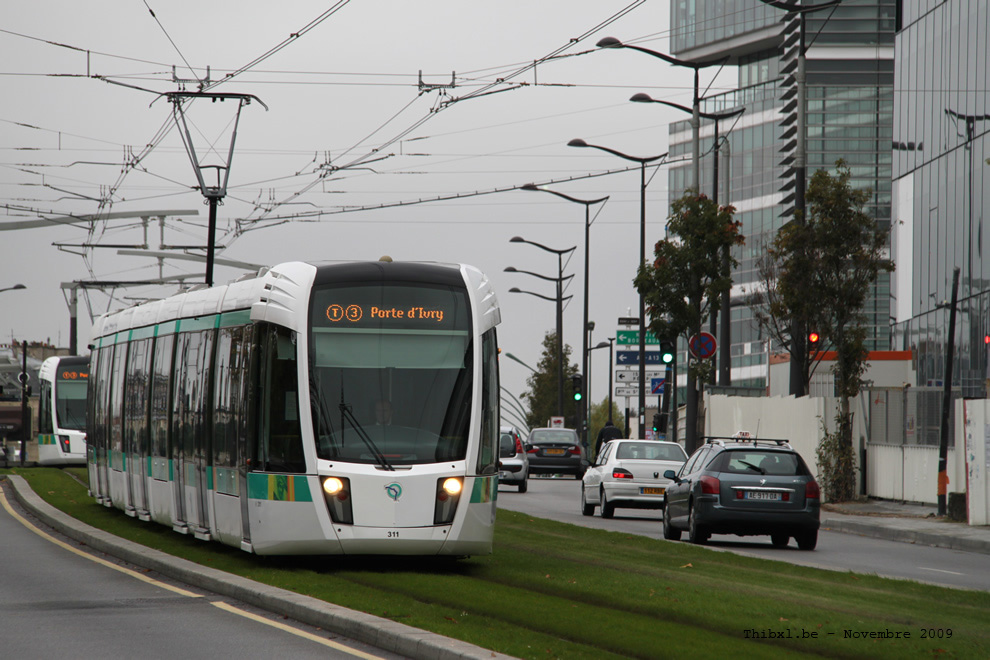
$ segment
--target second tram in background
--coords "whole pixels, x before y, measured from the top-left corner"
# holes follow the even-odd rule
[[[491,284],[481,272],[469,266],[380,261],[314,265],[292,261],[226,285],[200,289],[100,317],[94,326],[89,428],[90,492],[103,503],[205,540],[211,539],[258,554],[407,554],[460,556],[491,553],[495,512],[499,399],[496,328],[501,316]]]
[[[89,358],[75,356],[46,358],[39,370],[40,383],[37,460],[40,465],[86,465],[86,422]]]

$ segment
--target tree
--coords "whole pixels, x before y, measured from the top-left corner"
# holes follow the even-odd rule
[[[660,339],[671,339],[680,336],[686,339],[700,332],[712,313],[718,311],[721,294],[732,287],[731,269],[738,263],[731,255],[731,246],[743,244],[744,240],[740,232],[741,224],[734,219],[735,207],[718,205],[705,195],[690,190],[673,203],[668,225],[669,237],[655,243],[655,262],[640,266],[635,282],[638,291],[645,296],[650,330]],[[712,368],[710,362],[689,360],[688,371],[685,447],[690,454],[695,449],[700,432],[698,380]],[[729,270],[724,270],[723,257],[729,251]]]
[[[548,331],[543,342],[543,352],[535,372],[526,380],[530,390],[521,396],[527,404],[529,414],[526,421],[531,428],[547,427],[550,417],[557,415],[557,376],[557,345],[556,332]],[[578,403],[573,400],[572,392],[571,377],[579,373],[578,365],[568,363],[572,350],[569,345],[563,345],[564,377],[564,412],[566,423],[570,428],[575,428]]]
[[[880,272],[892,272],[895,264],[884,256],[888,234],[863,208],[871,198],[870,190],[853,189],[850,183],[851,173],[844,161],[838,160],[835,177],[825,170],[816,170],[809,183],[806,195],[808,214],[807,222],[790,222],[781,228],[768,251],[761,268],[761,276],[766,286],[758,318],[762,324],[771,322],[776,334],[787,326],[783,319],[798,318],[821,336],[821,344],[833,346],[836,356],[832,369],[840,402],[834,434],[826,433],[818,452],[823,484],[828,499],[840,502],[854,495],[855,478],[852,444],[852,416],[849,400],[860,393],[866,366],[866,322],[862,308]],[[812,373],[822,356],[820,352],[809,361],[804,391]]]

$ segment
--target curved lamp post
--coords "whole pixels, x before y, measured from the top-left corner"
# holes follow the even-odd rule
[[[623,43],[614,37],[605,37],[595,44],[600,48],[626,48],[656,57],[674,65],[693,69],[694,75],[692,113],[691,124],[692,128],[693,158],[693,178],[694,186],[700,189],[700,112],[699,73],[700,69],[723,64],[729,60],[728,56],[713,60],[697,62],[679,59],[675,57],[644,48]]]
[[[27,287],[23,284],[16,284],[12,286],[0,289],[0,292],[8,291],[13,290],[17,290],[26,289]]]
[[[731,386],[731,353],[730,348],[731,338],[730,291],[726,290],[721,296],[720,301],[721,314],[719,332],[719,361],[718,378],[720,386]],[[710,113],[698,112],[699,117],[710,120],[714,122],[713,169],[713,189],[712,200],[717,206],[719,202],[719,155],[720,147],[719,120],[741,115],[747,108],[742,107],[735,110],[719,113]],[[689,113],[694,113],[692,109],[679,104],[653,98],[645,93],[637,93],[630,98],[631,102],[650,103],[659,103]],[[723,273],[728,277],[730,268],[729,264],[730,256],[727,248],[722,256]],[[714,335],[714,318],[711,330]]]
[[[612,422],[612,391],[613,387],[612,378],[614,361],[613,352],[613,343],[616,338],[612,337],[605,341],[599,342],[597,345],[588,349],[588,355],[594,350],[605,348],[609,348],[609,371],[608,394],[608,413],[607,417],[608,421]],[[590,392],[590,383],[587,388]]]
[[[646,262],[646,164],[665,158],[669,154],[665,153],[650,157],[634,157],[607,147],[590,144],[582,139],[572,139],[567,146],[583,148],[594,148],[633,162],[638,162],[641,167],[641,176],[640,191],[641,195],[640,212],[640,253],[639,266]],[[639,299],[639,389],[638,405],[639,438],[645,438],[645,342],[646,338],[645,301],[644,295],[640,292]]]
[[[563,282],[574,275],[563,276],[563,256],[574,251],[576,246],[564,249],[551,248],[542,244],[528,240],[518,236],[513,236],[509,241],[515,243],[527,243],[543,250],[557,255],[558,261],[558,276],[554,278],[541,275],[529,271],[519,270],[509,266],[504,272],[519,272],[527,274],[556,283],[556,298],[550,298],[535,293],[514,288],[510,289],[510,292],[525,293],[556,302],[557,359],[558,363],[558,395],[557,416],[563,416],[563,376],[564,372],[563,357],[562,322],[563,300]]]
[[[589,275],[589,258],[590,206],[594,204],[603,203],[608,200],[609,196],[591,200],[579,199],[560,192],[540,187],[533,184],[526,184],[521,186],[520,190],[545,192],[574,203],[582,204],[585,208],[584,237],[584,288],[582,350],[582,375],[586,380],[589,374],[588,355]],[[580,421],[583,425],[581,432],[585,447],[587,446],[588,434],[587,422],[590,402],[587,396],[582,408],[582,417]],[[590,390],[590,385],[585,383],[585,391]]]

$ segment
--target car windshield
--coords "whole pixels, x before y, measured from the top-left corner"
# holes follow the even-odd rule
[[[777,451],[743,450],[726,451],[719,461],[718,469],[723,472],[753,474],[793,476],[807,474],[807,469],[797,454]]]
[[[671,445],[664,445],[652,443],[622,443],[618,448],[616,456],[617,459],[633,459],[656,460],[685,462],[686,458],[683,451],[677,446]]]
[[[529,441],[532,444],[559,443],[576,443],[576,433],[572,430],[545,429],[532,432]]]

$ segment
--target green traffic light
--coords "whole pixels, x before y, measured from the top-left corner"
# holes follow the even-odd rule
[[[574,400],[576,401],[580,401],[582,398],[582,394],[579,392],[575,392],[574,395]]]

